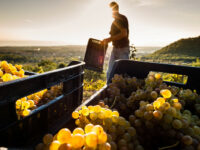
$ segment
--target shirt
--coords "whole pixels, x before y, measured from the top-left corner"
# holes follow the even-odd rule
[[[124,38],[119,40],[113,41],[112,42],[113,46],[119,48],[121,48],[129,46],[129,38],[128,40],[129,32],[129,27],[127,18],[123,15],[121,14],[117,14],[117,15],[111,26],[111,29],[109,35],[110,33],[111,37],[116,35],[120,33],[121,32],[120,28],[124,28],[127,29],[128,35],[127,33],[127,37]]]

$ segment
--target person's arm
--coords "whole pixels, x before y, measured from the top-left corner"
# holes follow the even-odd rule
[[[109,42],[119,40],[125,38],[123,37],[127,37],[127,33],[128,35],[127,30],[127,29],[123,27],[116,23],[115,25],[118,26],[116,27],[120,29],[120,33],[114,36],[110,36],[110,37],[103,40],[104,45],[105,44],[108,44]]]

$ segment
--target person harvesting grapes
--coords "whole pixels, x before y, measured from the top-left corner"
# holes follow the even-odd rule
[[[119,5],[115,2],[114,1],[110,3],[110,7],[112,8],[112,15],[114,19],[114,20],[111,26],[110,33],[109,31],[110,37],[106,38],[102,41],[103,44],[107,44],[110,42],[112,42],[113,48],[111,54],[110,61],[109,59],[109,64],[107,72],[107,80],[109,79],[110,73],[113,66],[115,60],[120,59],[129,59],[129,30],[128,19],[123,15],[119,13]]]

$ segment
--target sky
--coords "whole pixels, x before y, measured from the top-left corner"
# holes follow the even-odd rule
[[[89,38],[95,38],[100,40],[109,37],[109,32],[113,19],[111,10],[109,7],[110,0],[0,0],[0,45],[6,42],[12,44],[13,41],[21,41],[21,44],[26,41],[30,41],[29,44],[37,44],[38,41],[43,41],[48,45],[49,41],[54,44],[68,44],[72,45],[77,44],[79,45],[86,44]],[[170,44],[170,43],[182,38],[195,37],[200,35],[200,0],[116,0],[119,4],[120,13],[124,14],[128,18],[130,34],[129,36],[130,40],[130,44],[133,44],[137,46],[164,46]]]

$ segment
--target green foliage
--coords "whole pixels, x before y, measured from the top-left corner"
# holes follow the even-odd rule
[[[38,63],[38,66],[43,68],[44,72],[56,69],[57,68],[57,64],[49,60],[42,60],[42,61]]]
[[[105,73],[101,73],[94,71],[85,69],[85,72],[84,77],[87,81],[91,81],[91,80],[95,81],[100,80],[106,80],[106,76]]]
[[[130,59],[135,60],[136,60],[136,54],[137,50],[135,46],[132,44],[130,47],[130,57],[129,55]]]
[[[196,62],[192,62],[192,66],[195,67],[200,67],[200,59],[198,58],[197,57]]]
[[[84,80],[84,85],[83,89],[89,91],[97,91],[101,89],[106,83],[106,81],[102,80],[98,80],[94,81],[92,80],[90,81]]]
[[[57,68],[63,68],[67,66],[65,63],[61,62],[62,63],[59,63]]]
[[[190,56],[195,56],[200,57],[200,35],[199,37],[183,39],[181,39],[165,47],[164,47],[161,49],[153,53],[153,55],[170,54],[178,54]]]

